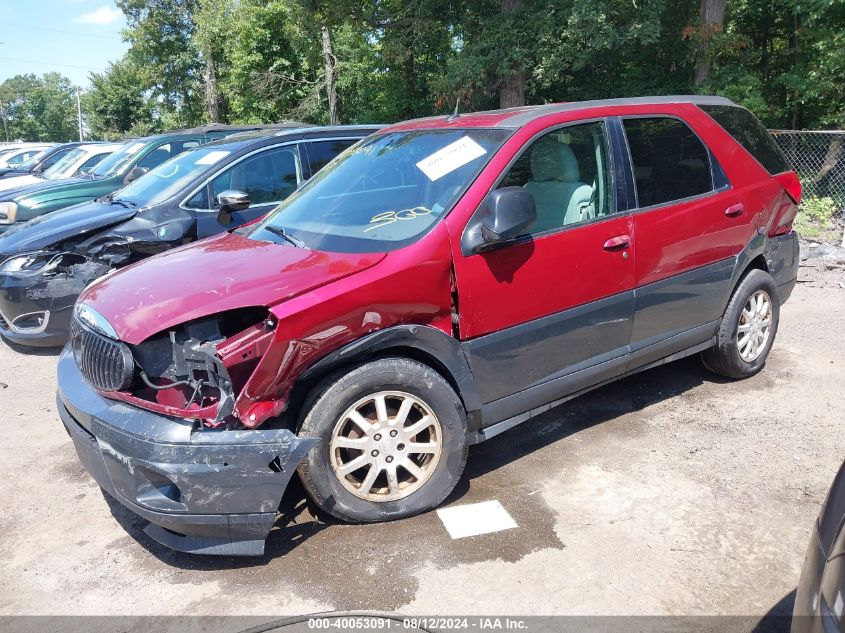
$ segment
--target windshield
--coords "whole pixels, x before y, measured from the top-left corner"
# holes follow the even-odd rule
[[[232,152],[208,147],[182,153],[160,165],[119,191],[115,196],[117,199],[130,201],[143,206],[153,206],[168,199],[179,192],[198,176],[207,171],[214,165]]]
[[[79,161],[87,152],[81,148],[75,148],[69,152],[52,166],[43,172],[42,177],[51,180],[58,180],[68,178],[74,175],[76,170],[76,166]]]
[[[36,166],[41,159],[45,156],[49,150],[48,149],[44,149],[33,156],[27,160],[21,163],[18,168],[22,170],[29,170]]]
[[[90,173],[96,178],[102,178],[109,177],[116,174],[140,151],[148,144],[145,142],[130,142],[107,157],[97,165]]]
[[[509,131],[492,129],[451,129],[396,132],[368,138],[346,151],[324,168],[306,185],[246,233],[253,239],[278,242],[280,231],[316,250],[351,253],[388,251],[403,247],[415,241],[447,213],[507,138]]]

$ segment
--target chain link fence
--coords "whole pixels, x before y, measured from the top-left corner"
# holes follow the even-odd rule
[[[797,231],[805,237],[827,241],[840,241],[845,223],[845,131],[814,131],[770,130],[772,135],[793,168],[798,174],[802,184],[802,201],[801,210],[795,224]]]

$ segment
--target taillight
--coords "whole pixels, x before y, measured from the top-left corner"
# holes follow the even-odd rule
[[[780,184],[796,205],[800,204],[802,191],[800,180],[795,172],[789,171],[774,176],[775,180]]]

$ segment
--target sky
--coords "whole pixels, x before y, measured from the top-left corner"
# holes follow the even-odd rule
[[[82,88],[89,86],[88,76],[90,72],[102,72],[109,62],[118,60],[129,46],[121,40],[120,34],[125,25],[124,16],[111,0],[0,0],[0,82],[18,74],[60,72]]]

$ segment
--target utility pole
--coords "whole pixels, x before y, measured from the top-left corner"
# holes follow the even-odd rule
[[[5,109],[0,108],[2,111],[3,124],[6,141],[8,144],[9,140],[9,135],[7,123],[7,113]],[[1,108],[2,104],[0,104]]]
[[[85,139],[83,139],[82,116],[81,112],[80,91],[79,86],[77,86],[76,91],[78,122],[79,141],[81,142]]]

